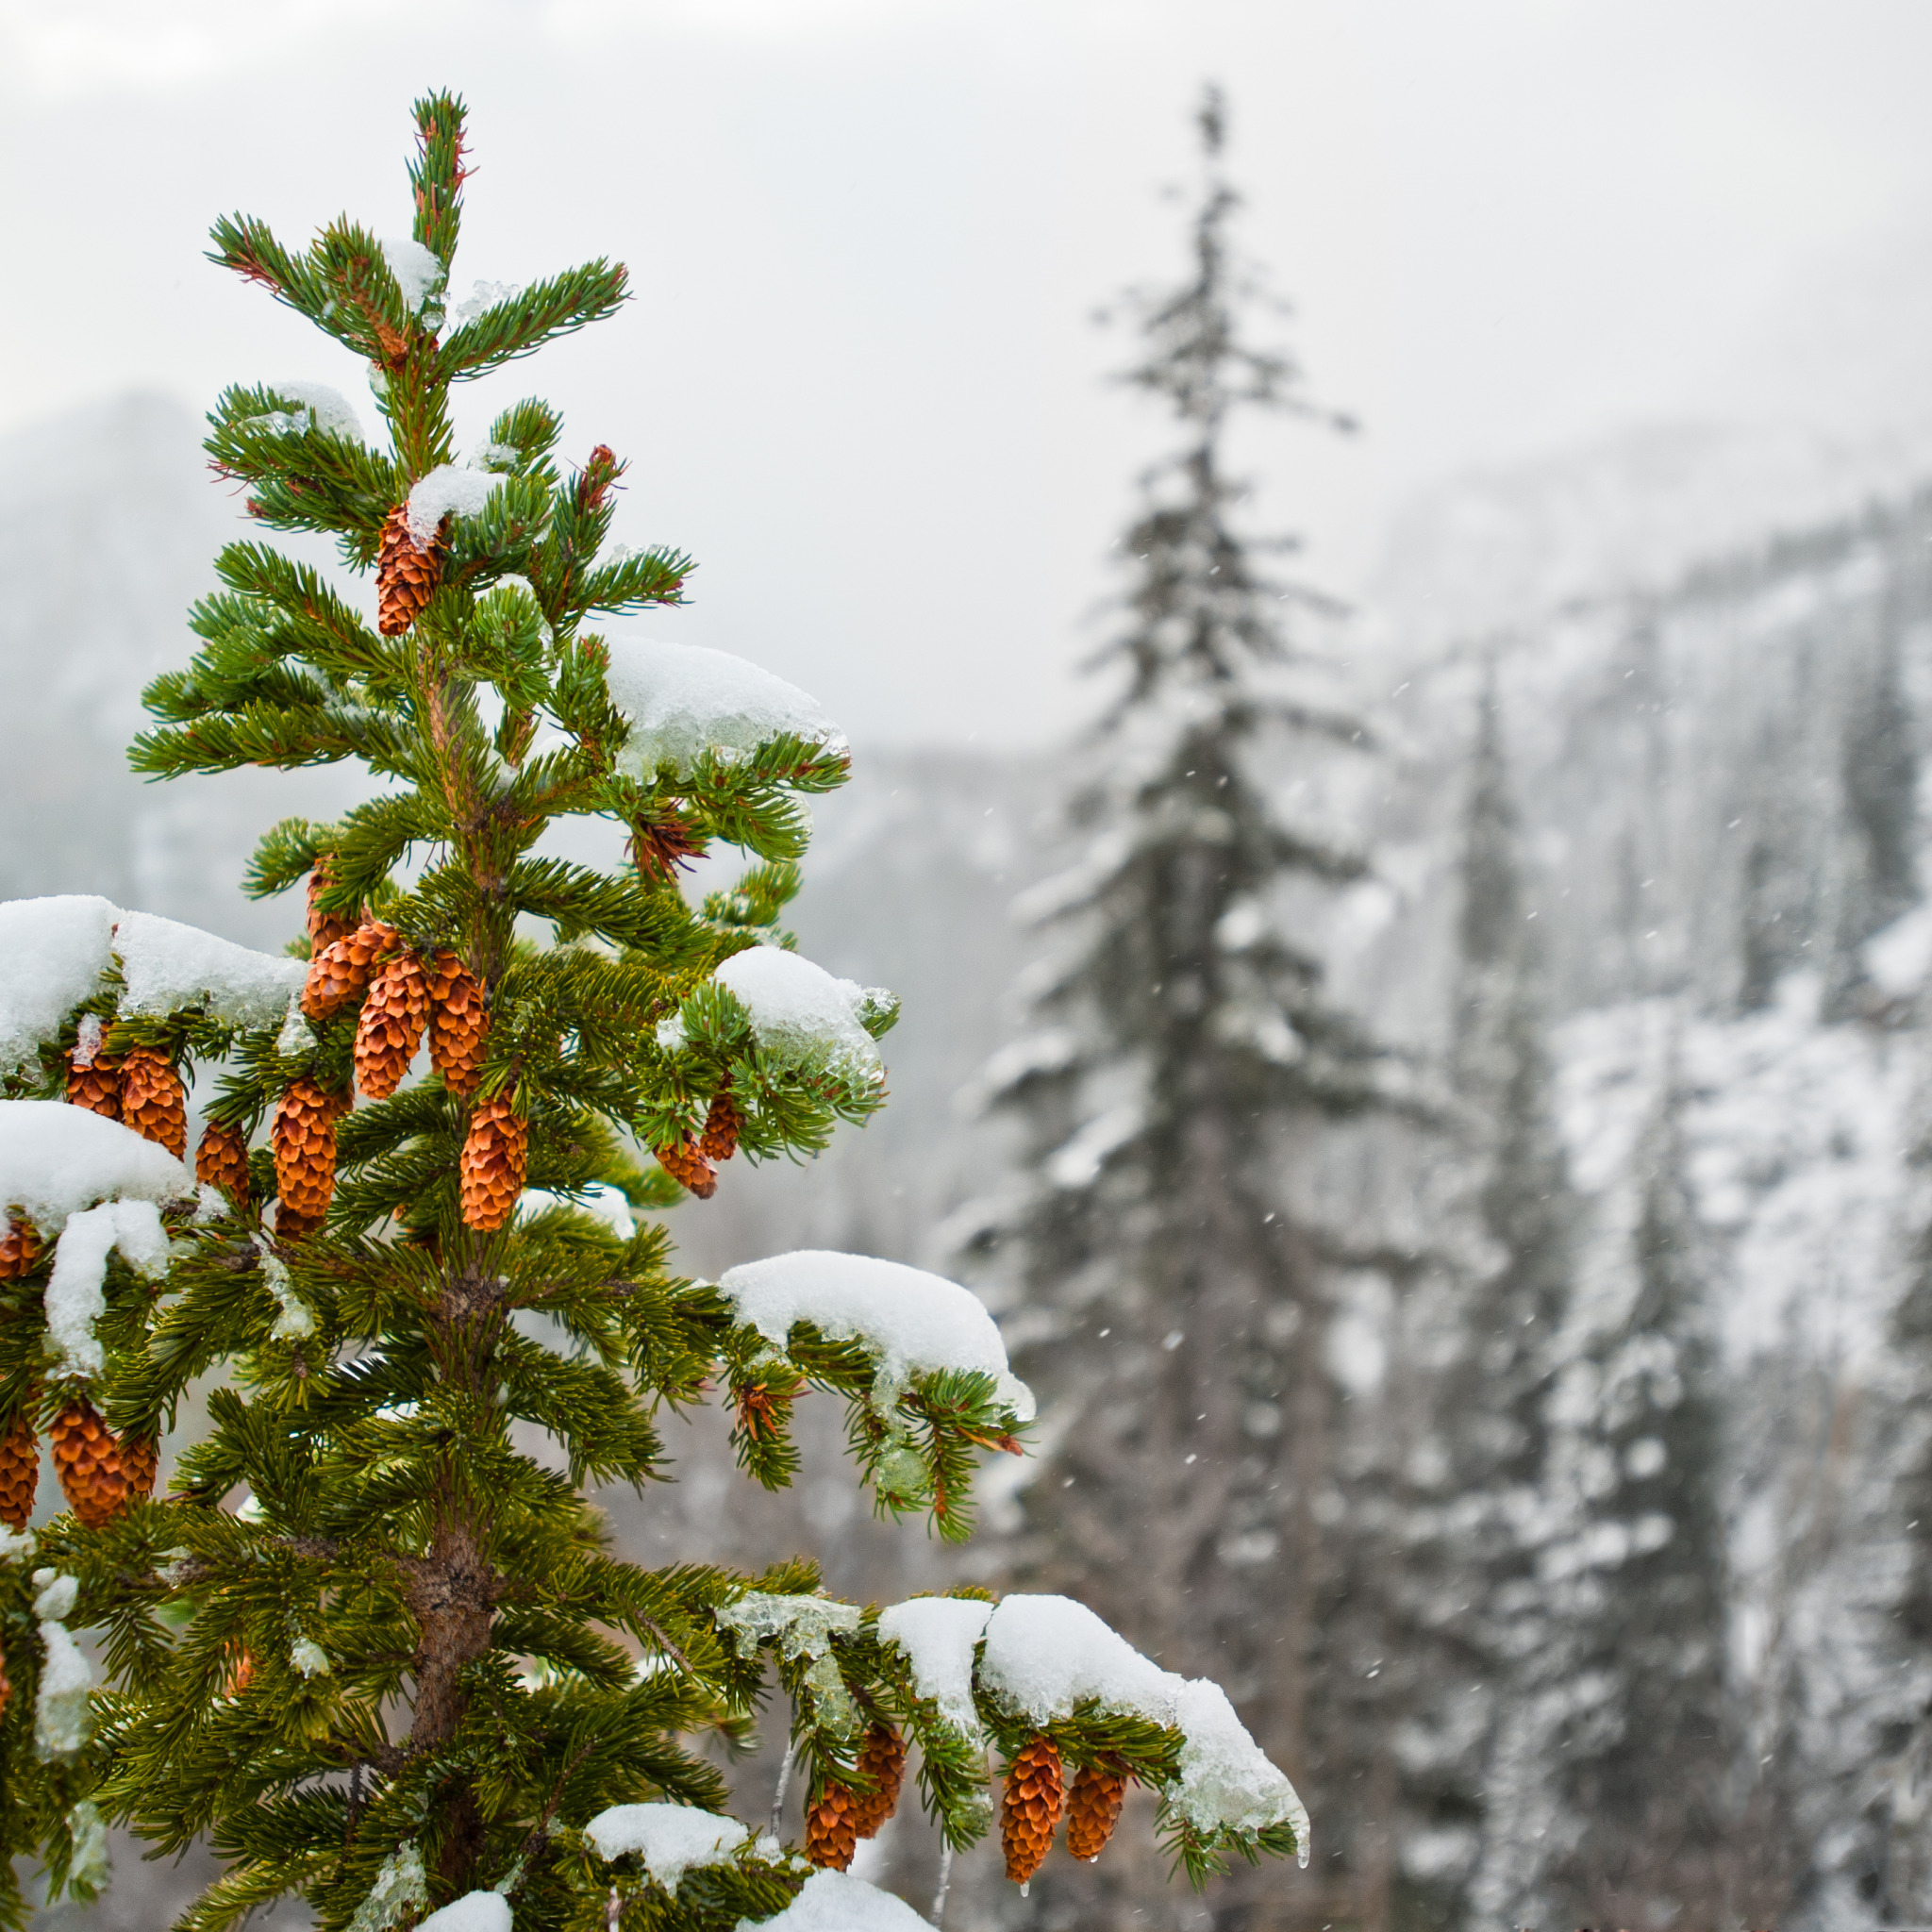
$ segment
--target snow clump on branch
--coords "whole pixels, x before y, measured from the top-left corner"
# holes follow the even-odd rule
[[[713,1814],[691,1807],[661,1803],[639,1803],[611,1807],[591,1819],[584,1828],[584,1836],[600,1857],[608,1861],[635,1854],[651,1878],[674,1892],[687,1871],[724,1862],[750,1836],[746,1826],[734,1818]]]
[[[632,726],[619,758],[619,768],[648,781],[667,763],[680,778],[689,776],[708,753],[725,762],[741,760],[774,740],[790,736],[835,756],[847,751],[847,741],[810,694],[741,658],[706,647],[611,637],[605,677],[611,702]]]
[[[756,1922],[763,1932],[929,1932],[928,1922],[897,1897],[840,1871],[821,1870],[808,1878],[790,1906],[771,1919]]]

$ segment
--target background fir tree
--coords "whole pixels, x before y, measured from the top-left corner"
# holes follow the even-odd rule
[[[501,410],[468,465],[457,464],[450,391],[620,308],[625,271],[601,260],[511,293],[450,294],[466,165],[462,104],[441,93],[418,103],[411,238],[381,242],[345,216],[297,254],[251,218],[218,223],[214,256],[367,361],[388,446],[367,444],[345,400],[315,386],[229,389],[207,444],[261,527],[330,535],[351,571],[375,570],[375,626],[318,572],[255,540],[224,550],[190,667],[156,680],[135,766],[155,777],[359,760],[379,791],[331,824],[284,820],[260,841],[249,889],[266,897],[307,883],[307,935],[282,961],[92,897],[0,907],[0,1518],[5,1851],[40,1857],[55,1888],[99,1886],[104,1822],[127,1822],[163,1857],[206,1837],[225,1869],[179,1924],[213,1932],[292,1894],[328,1929],[437,1932],[921,1923],[843,1870],[895,1806],[908,1759],[950,1852],[991,1827],[988,1752],[1007,1767],[999,1821],[1010,1877],[1038,1870],[1064,1807],[1081,1857],[1102,1849],[1128,1779],[1159,1793],[1163,1844],[1199,1883],[1224,1859],[1307,1852],[1307,1817],[1214,1686],[1159,1672],[1078,1603],[978,1592],[865,1609],[824,1597],[804,1559],[749,1577],[690,1562],[652,1570],[616,1559],[580,1486],[662,1479],[661,1416],[725,1391],[745,1474],[782,1489],[797,1467],[789,1418],[808,1388],[844,1396],[851,1452],[880,1509],[967,1534],[974,1466],[1032,1414],[984,1307],[950,1282],[859,1256],[797,1254],[681,1280],[651,1208],[715,1192],[726,1162],[814,1151],[885,1097],[877,1048],[896,1004],[800,959],[778,926],[808,832],[798,799],[847,776],[846,745],[807,694],[724,654],[598,633],[586,620],[680,602],[689,559],[605,549],[624,463],[604,444],[564,467],[558,417],[534,398]],[[742,1741],[775,1687],[808,1804],[804,1857],[724,1814],[726,1786],[702,1746]],[[153,1501],[159,1436],[204,1380],[210,1426]],[[692,906],[678,886],[687,860],[722,846],[747,858],[737,882]],[[570,819],[602,822],[614,862],[597,867],[545,851],[545,833]],[[69,1513],[25,1531],[44,1429]],[[190,1177],[186,1078],[216,1074]],[[93,1633],[107,1682],[98,1691],[75,1631]],[[10,1865],[0,1923],[24,1914]]]
[[[1307,1213],[1305,1185],[1328,1123],[1382,1107],[1386,1074],[1373,1042],[1324,996],[1319,964],[1285,929],[1290,890],[1357,878],[1363,861],[1319,830],[1283,817],[1286,779],[1360,736],[1355,721],[1312,700],[1285,616],[1317,601],[1269,575],[1259,558],[1291,545],[1249,539],[1235,519],[1250,487],[1225,468],[1228,431],[1244,413],[1277,410],[1318,419],[1291,360],[1247,339],[1257,277],[1230,249],[1223,103],[1210,90],[1198,115],[1206,175],[1190,226],[1191,273],[1176,289],[1134,298],[1145,353],[1123,378],[1173,411],[1179,447],[1143,478],[1144,505],[1122,541],[1125,623],[1095,659],[1122,687],[1089,747],[1069,816],[1083,856],[1027,898],[1056,948],[1032,977],[1034,1029],[989,1069],[996,1106],[1020,1124],[1022,1189],[974,1240],[1004,1278],[1016,1358],[1044,1395],[1041,1467],[1028,1483],[1014,1563],[1021,1576],[1094,1601],[1171,1667],[1221,1669],[1271,1749],[1322,1783],[1325,1751],[1354,1722],[1338,1654],[1354,1646],[1333,1611],[1347,1585],[1331,1528],[1336,1399],[1323,1357],[1330,1316],[1323,1232]],[[1043,1878],[1056,1923],[1129,1924],[1144,1878],[1124,1865]],[[1216,1903],[1257,1929],[1328,1907],[1237,1876]],[[1331,1842],[1323,1861],[1325,1900],[1348,1857]]]

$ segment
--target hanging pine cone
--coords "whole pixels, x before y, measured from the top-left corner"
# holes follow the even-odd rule
[[[42,1252],[42,1243],[32,1224],[16,1217],[10,1219],[5,1235],[0,1237],[0,1280],[23,1278],[30,1272]]]
[[[327,1018],[362,991],[375,974],[380,958],[397,947],[397,936],[392,928],[376,921],[366,921],[356,929],[327,945],[311,960],[301,998],[302,1011],[313,1021]]]
[[[429,1009],[429,998],[422,964],[414,955],[405,952],[391,958],[375,974],[361,1010],[354,1048],[356,1079],[371,1099],[385,1100],[397,1091],[422,1040]]]
[[[485,1232],[500,1228],[508,1221],[524,1188],[527,1162],[528,1123],[515,1114],[508,1089],[474,1108],[461,1158],[460,1196],[462,1219],[467,1226]]]
[[[129,1496],[141,1500],[150,1499],[154,1493],[158,1463],[158,1445],[156,1438],[143,1439],[123,1439],[120,1444],[121,1460]]]
[[[1046,1858],[1062,1810],[1063,1774],[1059,1752],[1048,1738],[1038,1734],[1018,1753],[1007,1769],[1001,1814],[1001,1825],[1008,1878],[1024,1885]]]
[[[39,1445],[28,1411],[20,1409],[0,1437],[0,1522],[16,1531],[24,1529],[30,1519],[37,1491],[40,1470]]]
[[[69,1069],[66,1080],[66,1097],[69,1103],[84,1108],[107,1119],[118,1121],[122,1116],[121,1058],[96,1051],[86,1057],[78,1047],[69,1058]]]
[[[721,1089],[711,1100],[696,1151],[708,1161],[720,1163],[730,1159],[736,1151],[742,1124],[742,1116],[727,1090]]]
[[[858,1772],[871,1782],[870,1790],[855,1790],[851,1795],[855,1833],[858,1838],[871,1840],[893,1814],[903,1783],[907,1754],[903,1739],[894,1726],[882,1723],[871,1726],[858,1763]]]
[[[153,1048],[138,1046],[127,1052],[123,1062],[121,1105],[123,1121],[143,1138],[161,1145],[178,1159],[185,1158],[187,1135],[186,1095],[182,1080],[165,1056]]]
[[[1075,1858],[1089,1863],[1097,1857],[1114,1831],[1124,1805],[1127,1780],[1124,1774],[1097,1766],[1087,1766],[1078,1772],[1067,1794],[1067,1852]]]
[[[441,525],[426,549],[418,546],[410,531],[408,503],[395,506],[385,518],[377,560],[378,628],[383,637],[395,637],[409,629],[440,583],[447,553],[444,532],[448,519]]]
[[[430,1004],[428,1029],[431,1064],[451,1091],[466,1097],[477,1084],[489,1027],[481,986],[455,952],[446,949],[437,952],[426,964],[425,985]]]
[[[327,1093],[309,1076],[297,1079],[277,1102],[270,1127],[280,1211],[277,1220],[277,1234],[287,1237],[311,1232],[320,1224],[333,1196],[336,1158],[336,1121],[342,1108],[338,1098]]]
[[[311,949],[311,958],[354,930],[360,922],[353,916],[321,910],[318,898],[333,882],[332,865],[325,855],[309,873],[307,888],[307,924]]]
[[[131,1486],[119,1443],[86,1397],[76,1395],[53,1422],[49,1438],[57,1474],[70,1507],[84,1528],[101,1528],[124,1507],[129,1497]]]
[[[717,1181],[714,1171],[690,1139],[654,1149],[658,1163],[691,1193],[702,1199],[710,1197],[716,1192]]]
[[[195,1171],[197,1182],[217,1187],[239,1206],[246,1207],[251,1199],[251,1183],[245,1138],[239,1129],[215,1122],[206,1124],[196,1152]]]
[[[806,1857],[813,1866],[843,1872],[849,1868],[855,1853],[857,1835],[854,1813],[855,1795],[839,1782],[827,1779],[817,1800],[807,1809]]]

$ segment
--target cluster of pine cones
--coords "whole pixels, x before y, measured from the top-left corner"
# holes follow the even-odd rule
[[[117,1439],[86,1397],[75,1392],[55,1418],[49,1433],[57,1475],[70,1507],[83,1527],[104,1527],[132,1500],[144,1499],[153,1493],[158,1465],[158,1444],[152,1440]],[[39,1444],[28,1411],[22,1409],[0,1436],[0,1522],[16,1531],[25,1528],[32,1513],[39,1482]]]
[[[717,1190],[716,1166],[731,1158],[737,1148],[743,1118],[727,1087],[721,1089],[711,1100],[701,1134],[654,1149],[659,1165],[697,1198],[710,1198]]]
[[[1067,1790],[1060,1753],[1049,1738],[1039,1734],[1023,1746],[1008,1768],[1000,1817],[1008,1878],[1024,1885],[1043,1864],[1063,1814],[1067,1821],[1066,1847],[1072,1857],[1089,1863],[1097,1857],[1112,1834],[1123,1808],[1127,1782],[1126,1773],[1099,1764],[1082,1768]],[[858,1840],[872,1838],[894,1811],[904,1777],[907,1749],[897,1730],[881,1723],[870,1729],[858,1761],[862,1791],[827,1778],[807,1812],[806,1856],[814,1866],[848,1870]]]
[[[1050,1739],[1038,1734],[1015,1756],[1008,1769],[1001,1812],[1001,1826],[1008,1878],[1024,1886],[1044,1862],[1063,1811],[1067,1821],[1066,1848],[1072,1857],[1088,1863],[1096,1858],[1112,1834],[1124,1806],[1127,1779],[1125,1774],[1100,1764],[1082,1768],[1067,1790],[1059,1753]]]

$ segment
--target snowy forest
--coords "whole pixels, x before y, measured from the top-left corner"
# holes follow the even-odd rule
[[[819,1249],[894,1259],[970,1287],[1040,1407],[1020,1456],[991,1457],[971,1542],[877,1519],[842,1461],[839,1405],[801,1399],[797,1486],[767,1494],[738,1474],[728,1397],[661,1422],[677,1484],[609,1483],[595,1499],[624,1557],[767,1569],[808,1548],[828,1590],[864,1605],[971,1587],[1077,1597],[1165,1671],[1214,1679],[1308,1809],[1311,1859],[1240,1863],[1196,1897],[1156,1835],[1152,1789],[1132,1787],[1106,1857],[1049,1860],[1022,1894],[986,1847],[948,1864],[954,1932],[1211,1926],[1222,1932],[1456,1932],[1591,1926],[1856,1931],[1932,1924],[1932,914],[1922,792],[1932,746],[1932,465],[1721,427],[1656,430],[1441,487],[1395,523],[1372,598],[1344,606],[1293,543],[1292,510],[1234,447],[1251,416],[1284,416],[1311,439],[1354,433],[1247,251],[1239,155],[1211,90],[1198,111],[1197,172],[1173,210],[1186,272],[1116,305],[1120,407],[1145,410],[1165,453],[1122,483],[1109,605],[1094,622],[1088,727],[1046,752],[853,745],[851,784],[811,803],[816,836],[784,925],[829,974],[898,994],[883,1110],[812,1158],[723,1162],[663,1214],[682,1274],[708,1282],[756,1257]],[[352,803],[333,765],[159,789],[126,767],[149,681],[186,659],[185,625],[238,509],[206,476],[202,425],[170,398],[132,393],[0,441],[0,698],[12,729],[0,781],[0,899],[86,893],[278,954],[289,908],[237,896],[261,828],[292,813],[334,820]],[[40,1932],[164,1924],[214,1873],[203,1847],[154,1865],[118,1833],[111,1889],[39,1911]],[[910,1804],[858,1847],[851,1870],[927,1912],[944,1847]],[[791,1755],[774,1724],[715,1757],[744,1816],[783,1807]],[[699,840],[659,859],[692,907],[734,875]],[[203,1390],[159,1443],[158,1494],[211,1424]],[[608,864],[620,841],[572,831],[574,863]],[[42,1480],[31,1524],[52,1524],[70,1499]],[[186,1096],[191,1142],[214,1089]]]

